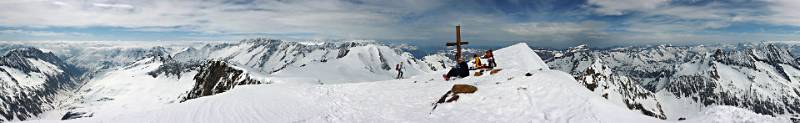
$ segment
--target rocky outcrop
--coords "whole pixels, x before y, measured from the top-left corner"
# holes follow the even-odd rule
[[[154,78],[160,76],[158,75],[171,76],[175,76],[180,79],[182,74],[200,68],[202,64],[202,62],[191,61],[187,62],[179,62],[172,60],[174,61],[168,61],[164,63],[157,69],[146,74],[153,76]]]
[[[450,91],[454,94],[471,93],[473,93],[477,91],[477,87],[471,85],[463,84],[454,84]]]
[[[471,85],[463,84],[456,84],[451,88],[452,89],[448,91],[435,103],[434,104],[433,110],[435,110],[438,106],[438,104],[444,103],[448,103],[456,101],[459,99],[459,94],[470,94],[475,92],[479,89],[476,87]]]
[[[227,63],[223,61],[216,61],[212,60],[205,63],[194,77],[195,82],[194,86],[183,99],[182,101],[198,98],[203,96],[207,96],[225,92],[233,88],[238,85],[255,84],[262,84],[262,82],[254,79],[245,71],[232,66]]]

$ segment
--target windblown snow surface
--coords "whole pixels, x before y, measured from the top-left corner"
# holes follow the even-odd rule
[[[550,69],[525,43],[498,50],[495,53],[499,68],[504,69],[495,75],[472,76],[445,82],[441,77],[446,71],[425,71],[405,79],[350,83],[320,84],[305,82],[297,82],[277,76],[265,76],[261,79],[273,81],[275,84],[242,85],[223,93],[198,98],[179,103],[157,103],[163,105],[155,106],[157,97],[150,98],[133,98],[137,95],[146,96],[157,93],[176,94],[168,90],[156,89],[159,85],[143,81],[156,81],[148,79],[137,79],[145,84],[151,92],[119,93],[117,99],[108,102],[118,101],[122,103],[94,108],[107,112],[117,112],[64,121],[52,120],[39,120],[26,122],[62,122],[89,123],[93,122],[134,123],[152,122],[175,123],[181,122],[204,123],[271,122],[504,122],[569,122],[588,123],[593,122],[638,123],[679,122],[717,122],[721,123],[742,122],[791,122],[785,119],[756,114],[748,110],[726,106],[712,107],[695,117],[683,121],[663,120],[647,116],[612,103],[588,90],[567,73]],[[476,86],[478,90],[472,94],[461,94],[459,100],[451,103],[438,104],[437,108],[433,108],[436,101],[451,88],[453,84],[467,84]],[[308,77],[323,76],[318,74],[345,72],[337,70],[348,66],[329,66],[330,69],[318,69]],[[182,79],[171,78],[175,83],[163,86],[187,88]],[[348,76],[354,80],[366,80],[359,74],[335,74]],[[104,80],[102,76],[100,81],[117,81],[124,86],[131,82],[119,80]],[[147,103],[148,108],[139,107],[135,100]],[[135,71],[127,71],[131,74],[144,75]],[[89,90],[102,94],[104,90]],[[137,68],[146,70],[148,65]],[[118,89],[105,87],[99,89]],[[127,79],[136,79],[134,75]],[[528,72],[532,76],[524,76]],[[93,107],[88,104],[87,109]]]

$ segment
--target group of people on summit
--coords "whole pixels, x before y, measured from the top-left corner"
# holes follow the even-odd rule
[[[457,63],[449,72],[443,75],[445,80],[449,80],[451,76],[452,77],[457,77],[461,78],[469,76],[469,70],[476,70],[480,69],[480,71],[476,73],[476,76],[480,76],[485,68],[490,70],[497,66],[496,65],[492,50],[488,50],[484,53],[483,57],[481,57],[477,54],[473,54],[473,64],[474,64],[472,68],[469,67],[466,61],[462,57],[461,51],[462,49],[462,45],[466,45],[470,42],[465,42],[461,40],[461,34],[460,25],[457,25],[455,30],[456,34],[456,38],[455,42],[447,42],[445,46],[455,46],[455,59]],[[396,78],[399,79],[403,78],[402,63],[396,65],[395,69],[398,73]],[[485,58],[489,64],[482,64],[482,58]],[[489,73],[491,74],[495,73],[501,69],[496,69],[498,70],[493,70]]]
[[[484,53],[483,57],[481,57],[477,54],[474,54],[473,56],[473,60],[474,68],[477,69],[487,68],[490,69],[495,67],[496,65],[493,55],[492,50],[488,50]],[[482,64],[481,59],[482,58],[488,59],[487,60],[488,64]]]
[[[463,60],[457,60],[458,63],[449,71],[443,76],[445,80],[449,80],[451,76],[452,77],[464,77],[469,76],[469,70],[486,69],[492,69],[497,66],[496,65],[496,64],[492,50],[488,50],[483,54],[482,58],[480,55],[476,54],[473,55],[473,67],[469,67],[467,62]],[[398,64],[396,64],[395,69],[397,73],[396,79],[402,79],[404,74],[403,71],[403,64],[402,62]],[[482,59],[486,59],[487,64],[483,64]]]
[[[456,66],[451,69],[448,73],[444,74],[443,77],[445,80],[449,80],[452,77],[457,77],[461,78],[469,76],[469,70],[488,69],[492,69],[497,66],[496,65],[492,50],[487,50],[482,57],[480,55],[476,54],[473,55],[473,66],[474,67],[470,68],[465,60],[459,60]],[[488,64],[483,64],[482,62],[482,58],[487,60]]]

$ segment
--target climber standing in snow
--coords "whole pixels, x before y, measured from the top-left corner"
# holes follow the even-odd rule
[[[488,63],[487,67],[491,69],[495,67],[496,67],[495,59],[494,59],[493,55],[493,51],[491,50],[487,50],[484,55],[484,58],[486,58]]]
[[[403,72],[402,70],[403,66],[403,62],[399,62],[401,63],[396,65],[396,69],[398,73],[396,78],[398,79],[402,79],[403,77]]]

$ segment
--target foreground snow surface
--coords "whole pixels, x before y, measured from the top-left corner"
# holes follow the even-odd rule
[[[211,123],[228,122],[649,122],[647,123],[668,122],[643,115],[612,104],[582,88],[565,73],[551,70],[531,71],[534,76],[524,76],[521,71],[508,70],[500,74],[466,78],[453,81],[441,81],[441,78],[433,75],[422,75],[409,79],[362,83],[320,85],[312,84],[281,84],[241,86],[228,92],[212,96],[204,97],[182,103],[170,104],[161,109],[133,112],[127,114],[107,117],[103,116],[70,120],[65,122],[162,122],[166,123],[181,122]],[[732,107],[711,108],[707,113],[712,115],[686,120],[692,122],[788,122],[766,116],[761,116],[745,110]],[[457,102],[441,104],[432,111],[434,102],[444,94],[455,83],[471,84],[479,88],[475,94],[463,94]]]
[[[627,122],[660,122],[660,120],[642,115],[608,103],[601,98],[591,95],[587,90],[582,88],[565,73],[546,70],[544,71],[534,71],[533,76],[525,76],[519,71],[507,71],[503,74],[489,75],[482,77],[470,77],[454,81],[441,81],[441,78],[433,75],[416,77],[411,79],[382,81],[378,82],[322,85],[298,84],[283,84],[242,86],[225,93],[171,105],[162,109],[138,112],[110,117],[96,117],[72,120],[67,122],[208,122],[212,123],[223,122],[389,122],[542,122],[589,122],[604,121]],[[432,104],[448,90],[455,83],[473,84],[480,89],[476,93],[463,95],[457,102],[441,104],[434,111]]]

